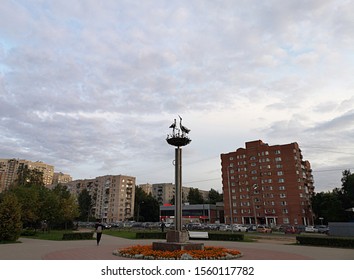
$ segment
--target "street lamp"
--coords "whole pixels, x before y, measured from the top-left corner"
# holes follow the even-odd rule
[[[230,171],[229,173],[230,166],[227,166],[227,170],[228,186],[229,203],[230,215],[230,223],[232,234],[233,232],[233,219],[232,206],[231,193],[230,176]]]
[[[253,200],[252,198],[253,205],[253,209],[255,222],[256,228],[257,226],[257,221],[256,208],[254,198],[255,190],[257,190],[258,186],[259,185],[255,184],[252,186],[253,190]]]
[[[140,212],[140,204],[144,204],[144,201],[141,201],[141,203],[138,203],[137,219],[137,222],[139,222]]]

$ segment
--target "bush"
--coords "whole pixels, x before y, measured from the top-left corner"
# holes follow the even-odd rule
[[[72,233],[64,233],[62,239],[63,240],[88,240],[93,239],[93,232],[74,232]]]
[[[297,242],[303,245],[323,246],[332,247],[353,248],[354,248],[354,238],[347,237],[330,237],[324,236],[326,237],[308,236],[297,236],[296,238]]]
[[[136,235],[136,239],[165,239],[166,237],[166,232],[137,232]]]
[[[229,241],[243,241],[244,239],[244,234],[236,233],[216,233],[209,233],[209,240]]]
[[[0,241],[16,241],[20,236],[22,228],[20,206],[16,196],[11,193],[5,193],[5,194],[0,202]]]
[[[36,230],[32,228],[26,228],[22,230],[21,235],[22,236],[34,236],[36,234]]]

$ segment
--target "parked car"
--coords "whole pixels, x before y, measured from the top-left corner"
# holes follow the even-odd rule
[[[298,234],[299,232],[296,227],[292,226],[286,226],[284,229],[284,233],[287,234]]]
[[[248,231],[248,227],[242,225],[236,224],[233,225],[233,230],[235,231],[242,232],[246,232]]]
[[[328,234],[329,231],[329,227],[325,225],[319,225],[321,226],[317,226],[318,232],[321,233]]]
[[[257,232],[262,233],[272,233],[272,229],[265,225],[258,225],[257,228]]]
[[[220,231],[230,231],[231,229],[231,227],[229,225],[221,224],[219,228]]]
[[[317,233],[318,231],[318,229],[313,226],[306,226],[305,228],[305,232],[310,233]]]
[[[248,231],[257,231],[257,226],[253,224],[247,224],[249,225],[245,225],[243,226],[247,227]]]

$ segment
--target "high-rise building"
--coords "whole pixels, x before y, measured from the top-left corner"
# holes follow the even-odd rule
[[[39,161],[33,162],[28,160],[20,159],[0,159],[0,192],[10,187],[12,183],[14,183],[18,177],[19,171],[24,170],[22,169],[27,168],[30,170],[37,170],[43,173],[43,181],[44,185],[48,186],[52,184],[53,180],[54,170],[54,166]]]
[[[69,182],[72,181],[72,177],[68,174],[65,174],[61,172],[54,172],[53,180],[53,184],[64,184]]]
[[[103,221],[108,223],[128,220],[134,217],[135,182],[135,177],[120,175],[108,175],[102,176],[93,179],[77,180],[69,182],[65,184],[71,193],[77,196],[85,189],[88,191],[93,201],[92,208],[88,210],[90,215],[100,219]]]
[[[294,143],[270,146],[260,140],[245,143],[246,148],[239,148],[235,151],[221,155],[222,177],[224,200],[224,207],[225,223],[231,223],[250,224],[266,224],[271,226],[284,224],[303,225],[313,224],[313,213],[311,208],[310,199],[314,191],[313,179],[311,167],[309,162],[304,160],[298,144]]]
[[[158,201],[160,205],[169,204],[174,201],[175,191],[175,184],[171,183],[157,183],[152,185],[148,184],[138,185],[147,193],[151,193],[154,198]],[[188,195],[191,188],[182,186],[182,203],[188,204]],[[205,202],[208,198],[209,191],[200,190],[199,191]]]

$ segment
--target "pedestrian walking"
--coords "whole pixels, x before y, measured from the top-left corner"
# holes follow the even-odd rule
[[[97,219],[95,225],[96,238],[97,246],[99,245],[102,235],[103,227],[103,225],[101,224],[99,219]]]
[[[161,231],[164,232],[165,226],[165,224],[162,220],[161,227]]]

